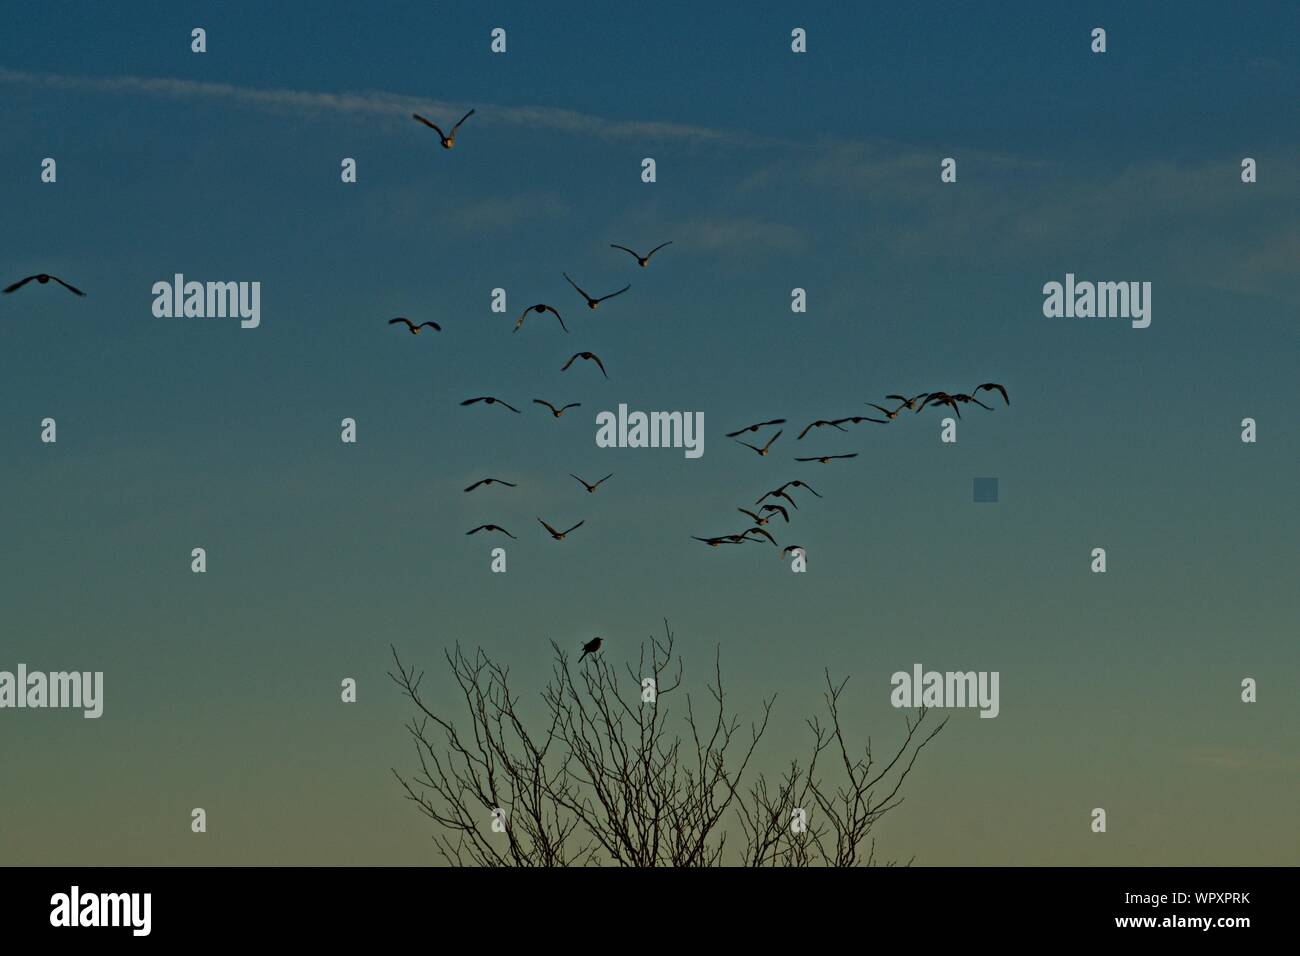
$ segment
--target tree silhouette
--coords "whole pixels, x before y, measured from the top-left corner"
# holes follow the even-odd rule
[[[599,653],[571,667],[568,653],[552,640],[553,671],[541,694],[541,716],[529,729],[509,682],[509,670],[479,650],[469,657],[458,644],[443,654],[465,701],[467,722],[460,725],[432,710],[420,696],[422,673],[404,666],[394,647],[395,672],[388,674],[416,709],[406,728],[415,747],[420,770],[409,778],[393,770],[408,799],[439,826],[432,839],[445,859],[453,865],[508,866],[620,865],[625,866],[747,866],[875,865],[873,827],[885,813],[899,805],[901,788],[921,751],[945,725],[946,719],[922,736],[926,709],[905,718],[906,736],[880,766],[874,758],[869,738],[858,757],[843,732],[839,706],[847,679],[835,685],[827,672],[826,715],[805,721],[813,737],[806,765],[794,758],[774,782],[759,773],[747,788],[742,782],[771,720],[775,696],[761,702],[761,717],[742,732],[740,718],[728,712],[717,651],[705,709],[698,713],[690,694],[684,694],[684,715],[674,726],[670,709],[682,684],[683,665],[666,621],[664,635],[641,643],[637,669],[625,665],[625,678]],[[725,820],[730,812],[744,845],[728,850]]]

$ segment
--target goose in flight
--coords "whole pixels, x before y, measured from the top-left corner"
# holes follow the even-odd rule
[[[594,361],[599,368],[606,379],[610,378],[600,358],[591,352],[580,352],[574,354],[562,367],[561,371],[565,371],[572,365],[574,361],[580,358],[589,361]]]
[[[527,316],[531,313],[542,314],[548,312],[552,313],[558,320],[563,330],[567,333],[569,331],[565,325],[559,312],[551,306],[543,303],[539,303],[525,309],[516,323],[513,331],[517,333],[524,323]]]
[[[29,276],[10,285],[3,290],[4,295],[13,292],[34,280],[43,285],[53,280],[78,296],[85,296],[85,293],[56,276],[41,273]]]
[[[741,543],[736,539],[740,536],[730,535],[719,537],[708,537],[690,536],[695,540],[705,543],[712,547],[717,547],[725,543]]]
[[[727,434],[726,437],[734,438],[747,432],[754,432],[763,427],[782,424],[786,423],[787,419],[777,419],[758,423]]]
[[[468,493],[481,486],[496,484],[501,484],[510,487],[517,487],[517,484],[494,478],[489,477],[478,481],[465,488],[464,492]]]
[[[518,409],[500,399],[490,396],[483,396],[465,400],[460,403],[461,406],[468,406],[479,402],[483,402],[489,405],[495,404],[499,404],[516,413],[520,413]]]
[[[958,402],[965,403],[974,403],[988,410],[992,410],[992,408],[971,395],[963,393],[957,393],[950,396]]]
[[[824,464],[835,459],[847,459],[857,457],[859,453],[851,453],[845,454],[794,458],[798,462],[809,462],[816,461]]]
[[[467,532],[466,535],[472,535],[480,531],[497,532],[505,534],[515,540],[515,536],[496,524],[483,524]]]
[[[788,525],[789,519],[788,511],[782,506],[769,503],[762,505],[759,512],[772,512],[767,516],[770,520],[774,513],[779,513]],[[759,522],[760,525],[766,522]]]
[[[557,408],[546,400],[534,399],[533,403],[539,404],[544,406],[550,410],[554,417],[558,418],[562,416],[567,409],[575,407],[581,407],[581,403],[569,403]]]
[[[743,533],[742,537],[747,538],[751,534],[757,534],[761,535],[771,542],[774,547],[780,547],[770,533],[760,527],[754,527],[747,530]]]
[[[555,541],[563,541],[567,535],[582,525],[586,521],[580,521],[570,528],[562,532],[557,531],[539,517],[538,520],[548,532]]]
[[[833,427],[841,431],[846,431],[840,425],[828,420],[818,420],[807,425],[799,435],[797,440],[801,440],[811,429],[829,426]]]
[[[888,424],[888,420],[880,420],[868,417],[860,416],[854,416],[835,420],[830,423],[837,426],[844,423],[857,424],[864,422],[868,422],[882,424]]]
[[[582,653],[577,661],[581,662],[588,654],[593,654],[599,650],[602,644],[602,637],[597,637],[592,640],[582,645]]]
[[[590,484],[576,475],[570,473],[570,476],[576,479],[584,486],[588,493],[594,493],[601,484],[612,476],[612,473],[607,475],[593,484]]]
[[[650,258],[658,251],[668,245],[672,245],[672,240],[659,245],[653,249],[643,257],[630,248],[616,244],[610,244],[612,248],[618,249],[626,252],[632,255],[637,261],[640,267],[644,268],[648,267]]]
[[[872,402],[867,402],[867,404],[883,413],[889,421],[894,421],[902,410],[911,407],[905,402],[892,411]]]
[[[756,501],[756,505],[762,504],[766,498],[771,497],[778,498],[784,498],[793,507],[798,510],[797,504],[789,494],[784,491],[785,485],[780,488],[766,493]]]
[[[769,514],[765,515],[760,515],[746,509],[737,507],[737,510],[751,519],[756,526],[766,526],[772,519],[773,515]]]
[[[456,135],[459,126],[474,113],[476,109],[471,109],[451,128],[450,133],[445,134],[441,128],[429,120],[413,112],[413,118],[432,129],[439,135],[442,147],[449,150],[454,148]]]
[[[961,417],[957,402],[953,397],[944,392],[930,393],[917,409],[917,413],[931,404],[941,404],[950,406],[960,419]]]
[[[1004,399],[1004,403],[1009,407],[1009,399],[1005,387],[997,383],[984,383],[975,388],[973,394],[978,394],[981,390],[998,391]]]
[[[786,487],[804,488],[819,498],[824,497],[819,493],[817,493],[808,483],[796,479],[783,485],[778,490],[783,492]]]
[[[910,410],[918,410],[916,403],[926,398],[929,393],[922,393],[912,398],[908,398],[904,396],[895,394],[884,396],[888,400],[896,400],[902,403],[904,407]]]
[[[783,431],[779,430],[775,434],[771,436],[764,446],[760,448],[749,443],[736,439],[738,443],[753,450],[760,456],[767,456],[771,446],[781,435]]]
[[[403,323],[407,326],[411,334],[418,335],[424,327],[430,327],[437,331],[441,332],[441,326],[435,322],[431,321],[424,322],[417,326],[407,318],[403,317],[399,317],[389,320],[388,324],[393,325]]]
[[[578,286],[566,273],[561,273],[571,286],[583,296],[589,309],[595,310],[601,302],[619,295],[630,289],[630,284],[615,292],[598,298],[593,298]]]

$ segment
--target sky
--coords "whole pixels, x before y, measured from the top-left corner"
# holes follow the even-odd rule
[[[50,271],[89,293],[83,300],[35,282],[0,301],[0,669],[104,671],[105,713],[0,710],[0,862],[14,864],[437,864],[429,828],[392,777],[414,766],[388,650],[425,669],[429,697],[456,712],[442,651],[460,641],[508,662],[518,691],[534,702],[549,671],[550,640],[571,648],[601,634],[610,660],[625,660],[668,619],[697,695],[717,649],[733,704],[744,718],[778,695],[758,766],[769,772],[804,754],[826,673],[848,678],[849,731],[880,746],[899,740],[904,714],[889,705],[890,674],[913,667],[1000,672],[1000,716],[955,709],[876,832],[878,855],[925,865],[1240,865],[1300,863],[1293,799],[1300,779],[1296,425],[1288,411],[1300,348],[1297,7],[1223,4],[788,5],[402,4],[300,13],[281,5],[42,3],[0,41],[0,257],[6,281]],[[954,444],[941,442],[938,412],[794,440],[813,419],[867,414],[889,392],[966,391],[987,380],[1006,384],[1012,404],[964,411]],[[690,538],[744,530],[735,509],[796,476],[815,485],[777,540],[807,548],[808,573],[794,574],[769,545],[710,549]],[[705,452],[596,447],[595,413],[618,408],[703,412]],[[261,323],[153,316],[153,283],[187,279],[261,282]],[[1043,316],[1043,284],[1078,279],[1151,282],[1152,323]],[[724,434],[778,416],[789,423],[763,459]],[[510,529],[507,574],[489,571],[491,541],[464,532],[489,520]],[[410,112],[449,123],[473,106],[450,152]],[[556,305],[572,333],[537,317],[512,335],[519,310],[537,301]],[[589,313],[561,272],[595,293],[632,289]],[[398,314],[443,325],[417,338],[385,324]],[[609,242],[643,249],[671,240],[645,271]],[[973,478],[998,477],[998,503],[973,503]],[[559,369],[579,349],[601,355],[610,379],[585,364]],[[583,403],[556,421],[530,402]],[[525,413],[458,402],[496,394]],[[568,475],[615,477],[588,496]],[[581,529],[553,543],[535,519]],[[794,455],[851,453],[852,461],[794,463]],[[520,487],[461,490],[490,474]],[[207,809],[208,833],[190,833],[192,807]],[[357,679],[357,703],[339,701],[341,678]],[[507,29],[507,53],[489,52],[492,28]],[[1240,701],[1242,678],[1258,680],[1258,703]],[[192,548],[206,548],[208,572],[190,573]],[[1090,832],[1092,808],[1107,809],[1107,833]],[[808,53],[790,52],[792,28],[806,29]],[[1242,157],[1257,160],[1258,182],[1241,183]],[[192,28],[207,30],[207,53],[190,52]],[[340,182],[342,158],[357,160],[357,183]],[[1107,549],[1107,573],[1089,572],[1095,547]],[[507,314],[490,311],[493,288],[507,290]],[[342,419],[356,419],[358,442],[340,442]],[[57,443],[40,442],[43,418],[57,420]],[[957,182],[940,182],[943,158],[957,159]],[[1089,51],[1096,26],[1107,29],[1107,53]],[[57,160],[57,183],[41,182],[43,158]],[[807,312],[790,311],[793,288],[807,290]]]

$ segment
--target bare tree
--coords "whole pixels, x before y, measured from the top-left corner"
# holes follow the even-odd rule
[[[814,739],[806,768],[795,760],[773,785],[761,773],[747,790],[741,785],[771,718],[775,696],[761,702],[761,717],[742,732],[742,721],[727,709],[718,652],[703,709],[684,693],[684,715],[673,730],[673,706],[682,685],[683,664],[666,621],[664,635],[642,643],[636,669],[626,664],[624,676],[600,654],[571,667],[568,653],[553,641],[553,672],[541,695],[543,717],[532,732],[525,726],[507,670],[479,650],[469,657],[458,644],[444,655],[463,697],[468,719],[466,729],[433,711],[420,695],[422,673],[405,666],[393,648],[395,670],[390,676],[417,711],[406,727],[416,750],[420,770],[409,778],[393,770],[408,799],[440,827],[433,840],[446,860],[455,865],[510,866],[622,865],[627,866],[711,866],[737,861],[751,866],[874,865],[874,843],[865,847],[875,822],[901,802],[900,790],[919,753],[943,727],[942,722],[922,738],[923,709],[906,722],[906,739],[880,767],[874,760],[869,739],[861,756],[853,756],[842,730],[838,704],[847,680],[835,686],[827,673],[827,724],[816,716],[807,722]],[[733,812],[744,842],[727,855],[725,817]],[[823,781],[822,767],[832,756],[843,779],[833,785]]]

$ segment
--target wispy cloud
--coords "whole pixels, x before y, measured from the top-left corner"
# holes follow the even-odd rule
[[[414,112],[427,112],[437,116],[460,115],[472,106],[478,109],[476,123],[500,124],[532,129],[613,139],[664,140],[737,146],[771,146],[774,141],[745,132],[654,120],[619,120],[558,108],[524,105],[499,105],[441,100],[376,90],[338,93],[271,88],[267,89],[182,79],[129,76],[79,76],[0,69],[0,83],[31,86],[43,89],[146,96],[182,100],[202,99],[232,103],[265,111],[302,113],[309,112],[396,118]]]

